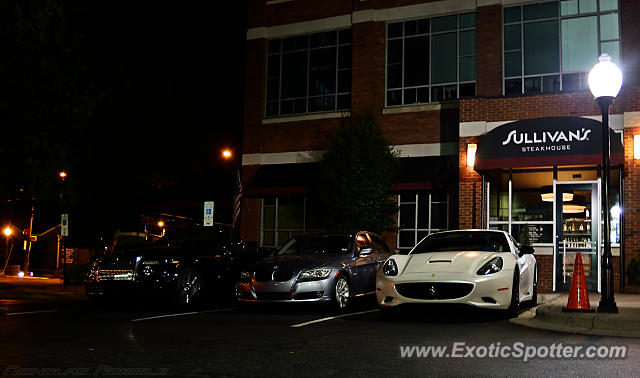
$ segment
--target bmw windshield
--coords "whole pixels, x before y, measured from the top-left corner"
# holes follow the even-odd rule
[[[348,254],[352,249],[352,237],[345,235],[313,235],[309,236],[302,236],[296,237],[288,241],[276,254],[282,256],[287,255],[302,255],[325,254]]]
[[[438,252],[471,251],[504,252],[510,250],[509,244],[504,234],[495,232],[471,231],[449,232],[433,234],[422,240],[409,254],[414,254]]]

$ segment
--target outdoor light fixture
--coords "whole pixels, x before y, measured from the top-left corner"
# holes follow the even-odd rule
[[[622,85],[622,72],[612,63],[609,55],[603,53],[599,58],[599,63],[595,65],[589,74],[588,79],[589,87],[601,109],[602,121],[602,139],[603,143],[602,150],[602,177],[603,185],[601,210],[604,220],[604,227],[603,238],[604,250],[602,255],[601,298],[598,308],[598,312],[617,313],[618,309],[614,299],[613,267],[613,261],[610,242],[611,221],[608,213],[609,205],[609,169],[610,151],[609,128],[609,107],[612,103],[614,97],[618,95]]]
[[[586,206],[573,204],[564,204],[563,207],[563,213],[570,214],[577,214],[585,212]]]
[[[156,224],[160,227],[164,227],[164,222],[162,221],[160,221]]]
[[[67,173],[65,171],[61,171],[60,173],[59,171],[59,177],[64,180],[67,177]]]
[[[230,149],[224,149],[222,152],[222,157],[225,159],[230,159],[232,157],[232,153]]]
[[[4,235],[8,237],[12,234],[12,230],[10,226],[8,226],[3,229],[3,231]]]
[[[547,202],[553,202],[554,200],[553,186],[549,185],[547,186],[543,186],[541,189],[541,200]],[[569,202],[573,200],[574,196],[573,192],[568,191],[562,193],[563,202]]]
[[[638,160],[639,158],[640,160],[640,135],[634,135],[634,159]]]
[[[542,201],[549,202],[553,202],[554,198],[554,196],[553,192],[549,192],[551,193],[541,193],[541,197]],[[563,192],[562,194],[563,198],[563,202],[569,202],[573,200],[573,193],[567,192]]]
[[[467,147],[467,166],[472,167],[475,165],[475,157],[477,149],[477,144],[468,144]]]
[[[599,63],[595,65],[589,74],[588,79],[589,88],[596,99],[604,97],[616,97],[620,90],[622,85],[622,73],[618,67],[613,63],[611,61],[611,57],[605,53],[599,57]]]

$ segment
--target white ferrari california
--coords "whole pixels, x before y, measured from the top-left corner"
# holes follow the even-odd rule
[[[431,234],[423,239],[410,251],[390,256],[377,272],[376,283],[376,294],[379,307],[384,310],[406,303],[454,303],[471,305],[476,307],[507,310],[512,314],[516,314],[521,302],[530,301],[535,304],[537,300],[537,266],[533,248],[529,246],[520,246],[508,232],[494,230],[457,230]]]

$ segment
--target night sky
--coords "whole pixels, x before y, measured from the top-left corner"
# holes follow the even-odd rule
[[[241,161],[224,162],[220,157],[221,148],[230,147],[239,155],[241,151],[244,74],[244,49],[246,34],[246,1],[216,2],[177,2],[102,0],[49,0],[63,5],[70,36],[78,40],[82,51],[78,69],[89,72],[92,91],[98,94],[96,104],[82,137],[61,127],[59,131],[68,134],[75,146],[65,169],[70,171],[67,187],[69,202],[75,201],[77,210],[70,223],[89,238],[111,231],[125,215],[142,212],[175,212],[170,205],[178,202],[183,207],[207,200],[232,201],[234,186],[233,173]],[[58,219],[59,210],[51,199],[37,198],[36,228],[45,229]],[[12,202],[5,202],[0,211],[0,217],[17,225],[24,223],[24,215],[14,195]],[[4,143],[3,165],[10,149],[20,150],[19,138]],[[184,215],[200,214],[201,208],[191,206]],[[15,185],[17,190],[22,184],[15,180],[3,186]],[[15,166],[23,163],[10,161]]]
[[[241,138],[243,87],[243,52],[246,27],[246,10],[242,1],[224,2],[184,2],[110,1],[79,1],[77,14],[73,14],[73,21],[81,32],[85,30],[98,66],[99,80],[108,93],[96,121],[107,123],[106,154],[112,146],[125,156],[115,156],[118,165],[136,162],[148,167],[167,180],[193,172],[199,173],[219,163],[218,154],[223,146],[239,147]],[[119,171],[122,167],[113,167]]]

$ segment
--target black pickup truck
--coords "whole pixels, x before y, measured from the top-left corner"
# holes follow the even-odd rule
[[[99,300],[134,295],[151,294],[180,305],[194,305],[207,301],[222,301],[232,297],[235,280],[243,267],[268,255],[269,251],[260,251],[255,243],[249,243],[231,238],[231,229],[227,226],[217,224],[212,227],[185,230],[158,238],[152,238],[141,234],[136,242],[127,242],[115,247],[102,257],[93,262],[85,278],[85,287],[88,297],[93,300]]]

